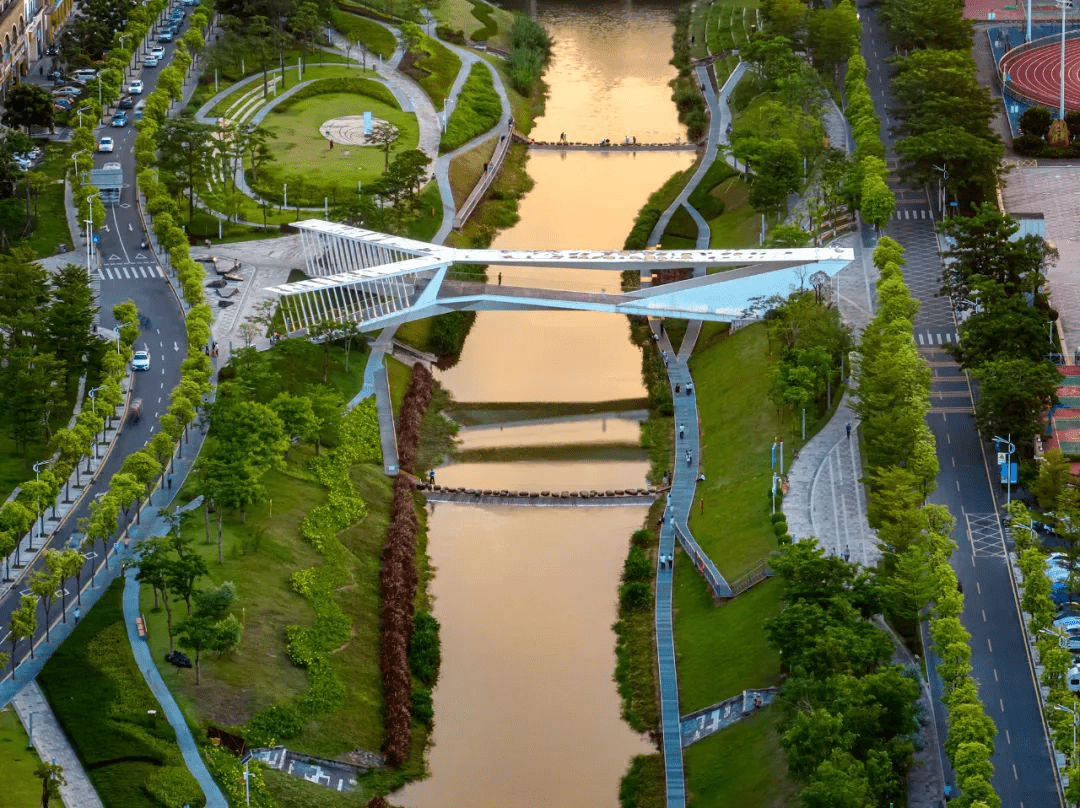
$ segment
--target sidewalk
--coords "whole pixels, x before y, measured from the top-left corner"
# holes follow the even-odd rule
[[[880,556],[875,532],[869,526],[866,516],[866,495],[861,481],[862,471],[858,440],[858,416],[851,410],[849,397],[846,393],[831,420],[800,451],[787,472],[789,491],[783,501],[782,510],[788,521],[789,531],[795,539],[815,538],[827,554],[844,558],[865,567],[874,565]],[[847,433],[848,424],[851,428],[850,439]]]

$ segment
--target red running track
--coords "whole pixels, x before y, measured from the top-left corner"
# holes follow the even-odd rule
[[[1035,100],[1053,110],[1058,109],[1060,94],[1060,60],[1061,56],[1060,41],[1038,48],[1025,51],[1015,55],[1007,55],[1002,59],[1001,68],[1010,74],[1010,83],[1020,93]],[[1069,111],[1080,109],[1080,39],[1066,40],[1065,49],[1065,109]]]

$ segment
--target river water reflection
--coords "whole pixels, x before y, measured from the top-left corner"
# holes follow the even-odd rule
[[[437,504],[429,521],[429,553],[437,571],[432,587],[436,614],[442,625],[443,666],[435,697],[434,743],[429,756],[430,778],[392,795],[391,802],[413,808],[615,808],[619,782],[632,756],[656,750],[622,722],[613,676],[617,589],[630,534],[642,525],[646,509],[635,506],[593,508],[479,507]],[[669,93],[673,5],[633,5],[608,2],[542,2],[534,11],[555,38],[554,58],[545,78],[551,91],[545,116],[532,132],[536,139],[596,141],[634,136],[641,142],[674,140],[682,134]],[[457,365],[438,378],[462,402],[593,401],[643,397],[639,350],[629,343],[627,320],[622,316],[564,312],[481,312]],[[635,154],[536,152],[529,155],[528,172],[537,184],[521,203],[519,224],[497,236],[494,247],[620,249],[638,210],[668,177],[693,163],[690,152],[642,152]],[[647,461],[643,451],[626,458],[454,463],[438,471],[443,484],[525,490],[639,487],[645,483]],[[635,442],[634,422],[580,421],[476,430],[465,438],[468,448]],[[501,270],[503,284],[599,291],[619,289],[618,273],[490,268],[492,282]]]

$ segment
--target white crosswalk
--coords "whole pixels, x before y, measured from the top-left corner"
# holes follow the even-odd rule
[[[927,208],[914,209],[902,208],[897,208],[892,215],[895,220],[927,220],[933,218],[930,212]]]
[[[949,343],[958,343],[959,339],[955,331],[938,332],[924,331],[916,332],[916,338],[920,346],[926,346],[943,345]]]
[[[160,266],[152,264],[129,264],[111,265],[107,264],[99,270],[99,277],[103,280],[113,280],[117,281],[162,278],[166,277]]]

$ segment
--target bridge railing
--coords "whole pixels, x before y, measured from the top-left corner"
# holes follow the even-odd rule
[[[715,599],[724,600],[732,598],[733,594],[732,588],[719,572],[714,563],[700,547],[686,526],[677,523],[675,527],[675,534],[684,550],[706,581]]]
[[[513,140],[514,124],[515,119],[511,118],[506,132],[500,135],[500,139],[484,173],[481,177],[455,215],[453,224],[454,230],[460,230],[471,215],[489,188],[503,163]]]

